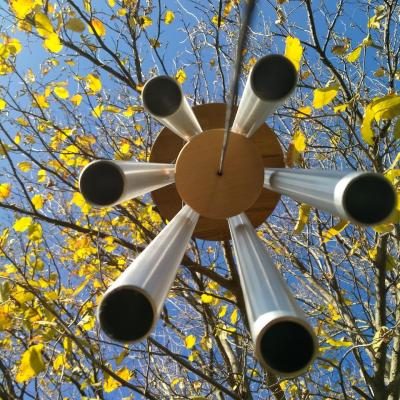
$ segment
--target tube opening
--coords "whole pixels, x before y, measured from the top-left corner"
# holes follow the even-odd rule
[[[350,182],[346,189],[344,194],[343,205],[346,211],[353,220],[362,224],[371,225],[377,224],[385,220],[392,212],[396,204],[396,195],[392,186],[386,178],[377,174],[364,174]]]
[[[101,328],[106,335],[112,339],[121,342],[132,342],[140,340],[148,334],[153,326],[154,314],[153,308],[148,298],[134,287],[128,286],[123,286],[112,291],[104,297],[100,305],[99,312],[99,320]]]
[[[143,88],[142,97],[145,108],[153,115],[159,117],[167,117],[175,113],[178,109],[182,101],[182,92],[176,81],[167,76],[161,76],[150,79]]]
[[[256,62],[251,73],[251,86],[256,95],[264,101],[277,101],[286,97],[295,88],[297,81],[297,72],[292,62],[284,56],[276,54],[272,54],[262,58]]]
[[[124,180],[123,175],[120,169],[112,163],[107,161],[96,161],[86,167],[81,174],[79,184],[80,190],[84,198],[91,204],[97,206],[108,206],[113,204],[118,201],[122,194],[124,189]]]
[[[312,360],[315,350],[315,346],[313,338],[310,332],[302,325],[296,322],[290,321],[283,321],[275,324],[265,330],[261,339],[260,346],[261,355],[266,365],[270,367],[279,373],[286,374],[292,374],[303,371]]]

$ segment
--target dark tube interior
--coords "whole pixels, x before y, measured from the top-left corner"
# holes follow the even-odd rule
[[[82,195],[89,203],[99,206],[107,206],[116,202],[122,195],[124,188],[124,182],[122,173],[120,169],[111,163],[106,161],[98,161],[88,166],[81,175],[79,184]]]
[[[121,342],[132,342],[142,339],[151,329],[154,317],[153,309],[147,297],[133,287],[123,286],[109,293],[102,301],[99,312],[99,320],[101,328],[106,335],[112,339]]]
[[[297,80],[297,72],[292,62],[282,55],[275,54],[264,57],[257,61],[251,73],[251,86],[256,95],[264,101],[276,101],[288,95],[295,87]]]
[[[355,179],[350,183],[345,191],[343,203],[346,211],[354,220],[362,224],[373,225],[381,222],[387,218],[392,212],[396,204],[396,195],[392,186],[386,178],[376,174],[366,174]]]
[[[148,111],[155,116],[162,117],[167,117],[175,113],[181,104],[182,98],[182,94],[178,83],[168,76],[160,76],[152,79],[146,84],[143,90],[142,96],[144,104]]]
[[[314,352],[314,342],[312,337],[308,330],[301,324],[291,321],[283,321],[275,324],[265,331],[262,338],[260,347],[262,356],[266,364],[275,370],[283,374],[292,374],[305,368],[312,360]]]

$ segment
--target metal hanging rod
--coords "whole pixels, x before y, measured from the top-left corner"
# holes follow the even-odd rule
[[[237,102],[239,81],[243,56],[243,51],[246,41],[248,29],[255,4],[255,0],[248,0],[243,20],[240,31],[239,36],[236,54],[236,59],[233,70],[230,88],[231,90],[225,118],[225,124],[223,141],[219,166],[218,175],[222,175],[223,171],[223,167],[226,151],[228,146],[230,129],[233,123],[232,111]]]

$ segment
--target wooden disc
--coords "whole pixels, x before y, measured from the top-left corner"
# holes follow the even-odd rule
[[[226,151],[222,175],[218,174],[219,165],[224,133],[224,129],[215,129],[203,133],[194,137],[184,146],[179,155],[176,163],[175,184],[181,199],[202,216],[213,219],[224,219],[239,214],[252,206],[259,196],[263,185],[263,166],[261,158],[254,144],[243,135],[231,133],[229,139],[229,144]]]
[[[284,167],[283,154],[279,143],[274,133],[265,123],[251,136],[250,140],[256,147],[261,157],[264,167],[275,168]],[[149,161],[163,163],[176,163],[180,151],[187,142],[165,127],[159,134],[153,145]],[[170,220],[177,214],[184,204],[176,189],[176,185],[172,184],[152,192],[152,198],[163,218]],[[255,228],[262,224],[275,208],[280,198],[279,194],[263,189],[256,202],[245,212]],[[204,131],[215,129],[220,129],[224,126],[226,105],[216,103],[197,106],[192,109]],[[229,228],[226,220],[201,217],[193,233],[196,238],[207,240],[226,240],[230,238]]]

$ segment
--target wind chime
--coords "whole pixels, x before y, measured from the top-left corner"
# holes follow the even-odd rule
[[[86,201],[96,207],[109,207],[150,192],[162,216],[170,221],[160,233],[107,290],[98,308],[98,320],[104,333],[115,341],[129,343],[140,341],[150,334],[156,324],[169,290],[172,285],[191,236],[206,240],[232,239],[249,324],[257,358],[265,368],[281,376],[294,377],[305,371],[317,354],[318,344],[314,331],[262,245],[255,230],[273,211],[282,194],[360,225],[373,225],[384,221],[395,207],[395,193],[390,183],[380,174],[365,172],[320,171],[284,168],[282,151],[274,132],[263,122],[292,94],[297,82],[297,72],[291,61],[280,55],[268,55],[257,62],[251,70],[231,129],[227,136],[223,127],[226,104],[206,104],[190,108],[178,83],[166,76],[158,76],[148,81],[143,88],[142,97],[144,109],[166,127],[159,134],[151,151],[150,162],[97,160],[87,165],[80,174],[79,188]],[[225,147],[222,162],[220,157],[222,143]]]

